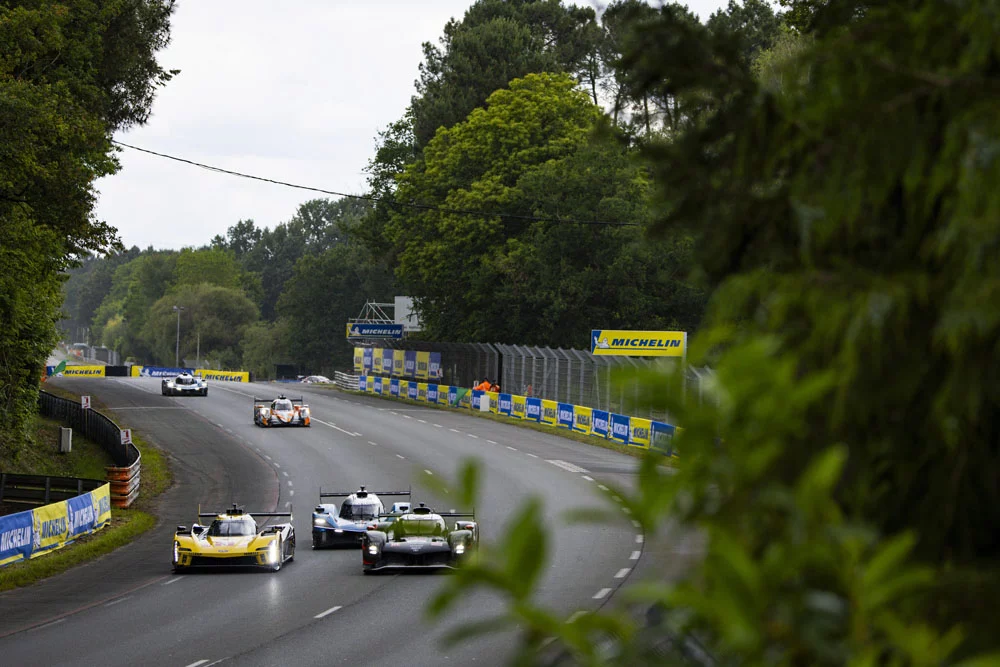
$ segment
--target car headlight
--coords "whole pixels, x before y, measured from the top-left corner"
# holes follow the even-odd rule
[[[372,555],[377,555],[378,551],[378,547],[374,544],[370,544],[368,547],[368,553]]]
[[[465,545],[464,543],[460,543],[454,547],[454,552],[456,555],[460,555],[464,553],[465,551]]]
[[[315,518],[314,521],[314,525],[317,526],[323,526],[327,523],[325,519],[321,518]]]
[[[173,563],[177,563],[179,559],[179,542],[175,540],[173,548]]]
[[[278,545],[276,541],[275,541],[270,544],[268,551],[268,561],[273,564],[277,563],[279,555],[278,552]]]
[[[342,533],[344,532],[343,529],[337,528],[333,531],[336,533]]]

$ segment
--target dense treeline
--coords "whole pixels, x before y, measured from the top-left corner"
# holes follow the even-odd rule
[[[0,409],[6,426],[0,433],[0,449],[10,453],[27,439],[26,425],[35,408],[39,380],[45,360],[56,343],[63,271],[84,255],[118,249],[115,230],[93,218],[94,181],[119,169],[110,140],[112,132],[146,122],[156,88],[173,76],[156,62],[155,55],[169,40],[169,21],[173,3],[159,0],[121,0],[109,3],[90,0],[65,0],[61,3],[0,1],[0,157]]]

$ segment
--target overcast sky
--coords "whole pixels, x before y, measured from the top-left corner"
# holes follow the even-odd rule
[[[298,0],[290,4],[267,0],[180,0],[172,21],[172,42],[158,57],[163,67],[182,71],[158,93],[148,125],[117,135],[115,139],[148,149],[231,170],[343,193],[360,194],[365,191],[365,166],[374,153],[376,133],[401,117],[413,94],[424,41],[437,42],[449,18],[461,19],[472,0]],[[322,195],[216,173],[123,148],[120,173],[97,182],[100,195],[96,216],[117,227],[124,245],[168,249],[204,245],[242,219],[253,219],[259,227],[272,227],[291,218],[300,203]],[[725,1],[695,0],[688,6],[704,20]]]

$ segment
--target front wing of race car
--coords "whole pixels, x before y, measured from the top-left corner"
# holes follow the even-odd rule
[[[173,556],[173,566],[175,573],[198,568],[255,567],[278,571],[284,563],[294,560],[295,542],[294,528],[291,523],[270,525],[259,533],[238,543],[214,544],[204,538],[203,534],[207,526],[194,525],[190,530],[180,525],[174,537]]]

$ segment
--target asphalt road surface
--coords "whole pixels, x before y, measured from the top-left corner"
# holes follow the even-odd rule
[[[650,544],[625,512],[605,524],[567,524],[561,516],[572,507],[616,508],[604,486],[631,487],[638,460],[560,437],[461,414],[299,385],[211,383],[209,397],[162,397],[158,379],[144,378],[58,379],[60,386],[101,398],[118,420],[138,430],[168,453],[176,482],[158,501],[159,525],[136,542],[91,563],[23,589],[0,594],[0,654],[5,665],[159,665],[206,667],[211,664],[262,665],[365,665],[386,661],[418,665],[503,665],[513,650],[516,631],[483,636],[445,648],[439,639],[458,623],[495,617],[504,611],[503,599],[475,590],[437,624],[426,620],[424,609],[447,575],[362,575],[359,549],[312,550],[310,519],[320,489],[413,489],[412,500],[442,510],[466,510],[427,486],[432,477],[450,481],[465,458],[477,458],[484,474],[476,515],[484,542],[494,541],[528,495],[543,499],[551,542],[537,601],[565,615],[610,604],[621,585],[645,573],[668,577],[697,547],[683,538]],[[197,512],[226,508],[234,501],[256,511],[279,511],[292,506],[297,534],[296,558],[279,572],[214,572],[173,575],[170,568],[171,538],[176,524],[191,525]],[[304,394],[314,417],[311,428],[260,429],[252,423],[252,395],[271,397],[279,393]]]

